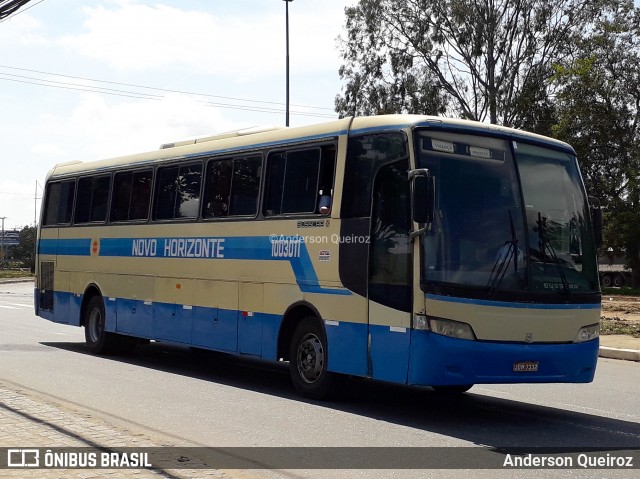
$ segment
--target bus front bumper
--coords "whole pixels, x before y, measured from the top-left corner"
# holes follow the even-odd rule
[[[541,343],[535,344],[463,340],[432,333],[428,331],[412,330],[411,349],[408,380],[408,384],[432,386],[511,383],[585,383],[593,381],[599,349],[599,339],[581,343],[565,343],[557,344]]]

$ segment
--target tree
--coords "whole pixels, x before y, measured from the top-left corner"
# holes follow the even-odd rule
[[[19,244],[13,247],[13,252],[14,258],[22,262],[27,267],[29,267],[31,272],[35,272],[35,248],[37,231],[35,226],[26,226],[19,232]]]
[[[582,0],[361,0],[356,6],[345,9],[347,38],[341,42],[341,55],[344,62],[338,73],[345,82],[342,95],[336,97],[336,109],[340,116],[397,112],[444,113],[463,118],[502,124],[547,133],[553,122],[553,107],[549,80],[554,73],[552,66],[571,54],[576,38],[584,34],[593,20],[617,4],[618,0],[598,0],[586,2]]]
[[[604,247],[625,255],[628,265],[633,269],[635,286],[640,283],[640,175],[640,11],[631,0],[620,3],[616,11],[595,23],[590,36],[580,41],[574,57],[564,65],[556,65],[556,73],[553,80],[558,87],[557,106],[558,121],[554,128],[554,136],[572,144],[578,155],[588,192],[602,201],[605,213]]]

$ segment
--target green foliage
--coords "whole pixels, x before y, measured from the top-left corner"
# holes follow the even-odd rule
[[[640,269],[640,170],[640,121],[638,117],[640,106],[640,13],[630,0],[618,2],[618,8],[595,21],[589,36],[577,41],[574,56],[555,66],[554,84],[558,87],[556,102],[557,122],[553,130],[554,136],[571,144],[576,149],[589,194],[600,199],[604,212],[604,247],[625,255],[628,266],[634,270],[634,284],[638,284]]]
[[[557,137],[571,144],[577,152],[588,193],[600,199],[604,213],[604,247],[625,255],[634,273],[634,284],[640,285],[640,12],[632,0],[388,0],[360,0],[355,6],[346,8],[345,37],[341,39],[342,65],[339,72],[344,83],[342,94],[336,97],[336,111],[342,116],[365,114],[398,113],[443,114],[510,126]]]
[[[602,319],[600,325],[600,335],[628,335],[640,338],[640,324],[636,323],[626,322],[622,320],[616,320]]]
[[[19,244],[13,248],[13,255],[15,259],[19,261],[32,272],[35,270],[35,248],[37,231],[34,226],[26,226],[20,231],[19,238]]]
[[[357,5],[346,9],[346,38],[341,41],[341,54],[344,62],[339,72],[345,83],[342,94],[336,98],[336,109],[340,115],[408,112],[434,114],[440,113],[548,133],[553,122],[554,108],[550,79],[554,73],[552,66],[570,55],[578,39],[600,14],[618,1],[548,0],[361,0]]]

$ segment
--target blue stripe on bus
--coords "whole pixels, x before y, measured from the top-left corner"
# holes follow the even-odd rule
[[[348,289],[329,288],[321,287],[305,243],[295,241],[295,236],[287,238],[294,238],[293,245],[297,247],[293,255],[273,256],[271,237],[167,237],[145,238],[104,238],[99,241],[99,257],[148,257],[186,259],[192,258],[221,260],[226,259],[268,261],[288,261],[291,265],[297,284],[302,292],[341,295],[352,295]],[[87,256],[91,255],[92,239],[42,239],[39,243],[40,254],[72,256]],[[182,248],[173,251],[171,247],[176,246],[179,240]],[[188,248],[192,246],[193,250],[189,252]]]
[[[432,294],[426,294],[426,299],[454,303],[475,305],[508,308],[531,309],[539,309],[554,310],[563,309],[567,310],[588,309],[600,309],[600,303],[586,304],[545,304],[533,303],[511,302],[502,302],[486,300],[465,298],[447,296],[443,296]]]
[[[39,254],[50,255],[64,255],[87,256],[91,255],[91,239],[81,238],[83,239],[66,239],[62,240],[58,239],[42,239],[39,241],[38,248]]]

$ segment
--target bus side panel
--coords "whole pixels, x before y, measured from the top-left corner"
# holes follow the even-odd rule
[[[196,281],[182,278],[155,278],[156,298],[166,298],[167,302],[158,302],[154,303],[153,329],[155,338],[187,344],[191,344],[193,320],[193,307]]]
[[[329,371],[360,376],[367,376],[367,324],[342,321],[325,320],[325,327],[327,339],[328,357],[328,364],[327,366]]]
[[[55,274],[54,287],[54,307],[52,320],[55,322],[65,324],[69,324],[69,307],[71,294],[69,291],[69,272],[57,270]]]
[[[191,345],[198,347],[231,352],[235,352],[237,347],[237,312],[233,311],[226,311],[216,307],[199,307],[194,307],[194,312]]]
[[[203,348],[234,352],[238,351],[238,283],[231,281],[218,281],[196,280],[196,296],[199,305],[194,308],[193,317],[193,327],[191,339],[191,344]]]
[[[281,315],[273,314],[261,313],[262,321],[262,352],[261,357],[266,360],[278,361],[277,353],[278,334],[283,318]]]
[[[140,337],[151,338],[153,334],[152,328],[153,324],[152,318],[153,314],[153,292],[154,278],[150,276],[136,275],[99,275],[99,284],[104,289],[103,294],[109,294],[117,298],[115,302],[116,332]],[[109,303],[108,297],[105,297],[105,303]]]
[[[369,319],[371,378],[405,384],[407,379],[409,356],[411,313],[386,306],[370,300],[369,305]]]
[[[117,332],[118,306],[118,298],[111,296],[104,298],[105,314],[105,331],[110,332]]]
[[[371,337],[371,362],[372,366],[371,377],[378,380],[393,382],[404,384],[407,382],[410,336],[410,330],[406,328],[389,326],[371,325],[369,330]]]
[[[119,298],[117,302],[117,332],[139,337],[149,338],[153,338],[153,303],[148,301],[125,299]]]
[[[240,314],[238,320],[238,352],[243,354],[262,356],[263,329],[263,314],[261,313],[263,309],[263,284],[255,283],[240,283],[239,288],[239,298]]]
[[[69,301],[69,307],[68,324],[76,326],[80,326],[81,320],[81,316],[82,294],[74,292],[70,294]]]
[[[196,295],[199,305],[194,308],[192,335],[191,342],[194,346],[236,353],[238,341],[238,282],[196,280]]]

